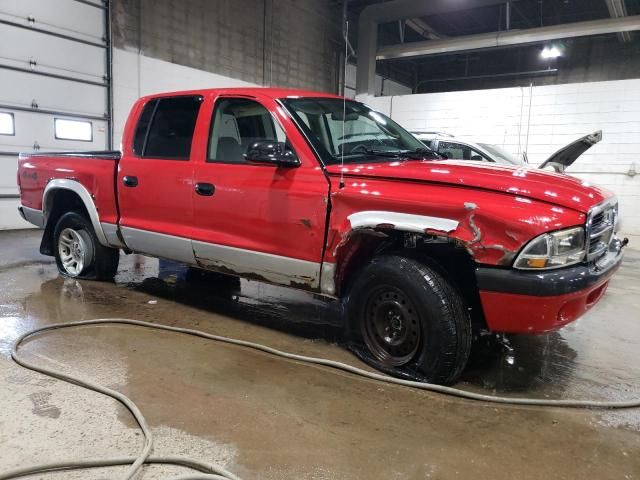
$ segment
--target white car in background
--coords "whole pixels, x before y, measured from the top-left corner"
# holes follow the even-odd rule
[[[523,153],[523,161],[501,147],[493,144],[467,141],[459,139],[450,134],[434,132],[410,131],[414,136],[431,149],[448,159],[457,160],[480,161],[492,162],[507,165],[523,165],[528,163],[526,152]],[[563,173],[580,156],[587,150],[602,140],[602,130],[599,130],[576,140],[557,151],[538,166],[539,169],[552,168],[559,173]]]
[[[433,132],[410,131],[413,135],[433,150],[449,159],[492,162],[507,165],[520,165],[524,163],[502,147],[496,145],[485,143],[478,143],[466,140],[459,139],[450,134]]]

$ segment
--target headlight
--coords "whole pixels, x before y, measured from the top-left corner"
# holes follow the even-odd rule
[[[552,269],[575,264],[581,262],[585,256],[585,232],[583,227],[577,227],[540,235],[529,242],[515,260],[513,268],[530,270],[545,269]]]

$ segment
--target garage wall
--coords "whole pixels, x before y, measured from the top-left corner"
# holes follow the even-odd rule
[[[257,84],[306,88],[324,91],[335,92],[337,84],[341,13],[338,1],[327,0],[113,0],[113,29],[114,47],[126,50],[139,50],[146,56]]]
[[[624,234],[640,235],[640,176],[634,174],[640,171],[640,79],[517,88],[498,89],[368,98],[366,103],[388,114],[407,129],[446,132],[462,138],[477,139],[503,146],[515,154],[526,150],[531,164],[539,164],[559,148],[584,135],[599,129],[603,129],[603,140],[582,156],[570,169],[570,173],[611,190],[619,196]]]

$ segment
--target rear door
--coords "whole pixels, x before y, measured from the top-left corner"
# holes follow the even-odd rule
[[[212,122],[207,150],[196,163],[194,182],[202,187],[201,191],[194,191],[194,213],[193,246],[197,262],[202,266],[240,274],[249,274],[270,282],[312,289],[318,287],[323,249],[329,184],[314,155],[297,129],[276,102],[269,98],[254,98],[234,96],[222,96],[215,99],[215,108],[209,116]],[[299,158],[301,165],[296,168],[250,164],[243,158],[249,144],[261,140],[286,142]]]
[[[117,183],[121,229],[126,245],[132,250],[174,260],[191,263],[195,260],[190,244],[190,236],[193,219],[193,175],[194,167],[192,146],[197,120],[203,98],[199,94],[151,99],[141,106],[132,146],[125,146],[118,170]]]

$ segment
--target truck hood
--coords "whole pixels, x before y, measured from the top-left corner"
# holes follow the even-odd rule
[[[587,150],[602,140],[602,129],[591,134],[585,136],[573,142],[557,151],[541,164],[538,168],[543,169],[548,166],[553,167],[556,172],[562,173],[569,166],[580,156]]]
[[[447,184],[468,188],[475,188],[520,196],[542,201],[586,213],[594,205],[613,195],[609,192],[591,185],[577,178],[562,174],[540,170],[523,166],[498,166],[494,164],[446,160],[440,161],[426,161],[410,160],[384,162],[349,164],[341,168],[347,180],[355,177],[366,178],[370,177],[401,181]],[[331,165],[326,168],[330,175],[340,176],[341,165]]]

